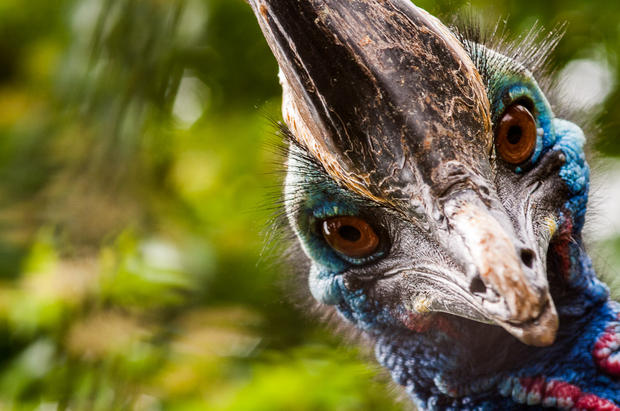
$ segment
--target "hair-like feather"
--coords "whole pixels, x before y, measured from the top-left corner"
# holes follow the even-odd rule
[[[552,55],[554,51],[566,32],[566,23],[557,24],[552,30],[547,30],[537,22],[525,33],[515,36],[509,33],[507,19],[499,19],[493,26],[485,25],[479,18],[469,14],[455,18],[452,29],[474,60],[474,63],[483,77],[487,82],[494,73],[505,69],[518,71],[524,69],[529,70],[534,76],[545,93],[552,87],[556,67]],[[506,57],[509,59],[498,59],[498,54]]]

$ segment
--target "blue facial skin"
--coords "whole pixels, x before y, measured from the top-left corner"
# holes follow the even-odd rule
[[[460,371],[465,342],[453,341],[442,331],[433,329],[417,335],[403,330],[402,323],[385,307],[365,294],[363,290],[350,290],[345,286],[342,274],[352,267],[368,260],[353,260],[337,253],[323,240],[319,227],[320,220],[331,217],[359,215],[369,202],[340,187],[318,170],[313,171],[298,159],[295,146],[291,150],[285,191],[289,220],[312,264],[309,276],[310,289],[314,298],[323,304],[336,306],[342,316],[359,328],[376,337],[376,355],[380,363],[391,371],[393,379],[405,387],[420,409],[503,409],[521,409],[521,403],[528,403],[535,409],[547,404],[563,408],[551,397],[538,400],[519,384],[519,378],[538,377],[577,385],[583,393],[590,393],[620,405],[620,382],[597,368],[592,356],[592,347],[604,330],[620,318],[620,306],[608,300],[608,288],[597,279],[590,259],[585,252],[581,239],[589,190],[589,170],[583,150],[585,138],[579,126],[565,120],[554,118],[551,108],[532,76],[525,70],[504,72],[494,76],[497,80],[489,86],[491,107],[495,122],[507,107],[515,102],[529,102],[540,132],[534,153],[526,163],[514,169],[515,173],[526,173],[534,167],[542,156],[552,150],[561,151],[567,160],[558,173],[568,190],[569,195],[561,210],[557,211],[557,244],[551,246],[550,253],[556,253],[566,271],[561,273],[575,294],[573,300],[556,303],[561,325],[558,340],[551,347],[531,348],[520,369],[474,378]],[[380,250],[371,259],[382,258]],[[303,166],[304,172],[294,172]]]
[[[387,324],[392,325],[396,322],[390,315],[388,309],[382,307],[375,301],[370,301],[362,290],[351,291],[345,286],[342,273],[352,266],[364,264],[372,260],[382,257],[382,249],[366,259],[352,259],[336,252],[328,245],[322,236],[319,225],[322,220],[338,216],[358,216],[363,205],[367,206],[368,202],[340,187],[318,170],[309,170],[306,162],[299,159],[301,155],[298,148],[292,147],[288,162],[288,170],[303,169],[303,172],[288,172],[285,185],[285,196],[296,200],[287,201],[287,212],[291,225],[299,238],[303,249],[312,262],[308,280],[311,293],[316,300],[323,304],[337,306],[339,313],[346,319],[365,331],[374,333]],[[300,196],[300,189],[306,191]]]
[[[585,219],[589,190],[590,170],[585,158],[584,147],[586,140],[582,130],[575,124],[562,119],[554,118],[550,105],[531,74],[520,67],[517,71],[505,70],[492,76],[497,80],[488,88],[492,91],[489,96],[494,121],[498,120],[500,115],[511,103],[524,101],[533,103],[532,109],[539,130],[544,131],[538,138],[535,151],[526,163],[514,169],[516,173],[521,174],[531,169],[544,154],[551,150],[560,151],[565,155],[566,161],[559,174],[569,190],[569,198],[558,214],[558,226],[570,232],[570,235],[580,238]],[[567,252],[570,256],[569,282],[589,296],[592,302],[597,302],[608,298],[608,288],[596,278],[590,258],[584,253],[581,241],[569,244]]]

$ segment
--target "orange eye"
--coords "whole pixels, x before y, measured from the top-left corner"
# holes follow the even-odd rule
[[[376,250],[379,244],[379,239],[377,235],[370,225],[365,221],[357,217],[347,216],[329,218],[322,223],[322,230],[324,238],[331,247],[338,252],[346,256],[353,258],[360,258],[369,256]]]
[[[498,125],[496,133],[495,143],[498,154],[504,161],[512,165],[517,165],[521,164],[530,158],[536,146],[537,134],[536,122],[528,109],[522,105],[516,104],[509,107],[505,112]]]

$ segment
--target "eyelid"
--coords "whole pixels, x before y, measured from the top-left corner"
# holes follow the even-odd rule
[[[335,206],[331,208],[326,208],[314,209],[312,213],[312,216],[317,219],[321,219],[321,220],[342,215],[350,215],[347,213],[343,214],[341,209],[337,206]]]
[[[385,252],[383,249],[379,248],[375,253],[369,256],[361,258],[354,258],[343,255],[338,253],[338,256],[348,263],[359,266],[371,263],[385,256]]]
[[[311,212],[312,217],[316,219],[324,219],[332,217],[341,216],[354,216],[359,214],[358,208],[353,205],[343,201],[322,201],[318,206],[312,207]]]
[[[533,79],[524,79],[524,81],[515,80],[514,84],[506,84],[489,96],[490,100],[495,102],[492,108],[492,114],[494,126],[496,126],[498,121],[506,110],[512,105],[517,104],[522,104],[528,109],[535,118],[550,109],[543,94]]]

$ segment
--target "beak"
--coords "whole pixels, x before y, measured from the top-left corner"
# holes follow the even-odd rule
[[[559,325],[558,316],[549,291],[546,268],[540,256],[546,254],[546,250],[537,250],[525,244],[535,237],[533,232],[515,233],[510,219],[499,203],[488,206],[481,201],[479,196],[470,191],[453,196],[444,203],[444,210],[450,229],[447,238],[447,245],[457,260],[465,267],[465,281],[473,303],[482,315],[501,326],[511,334],[526,344],[538,346],[547,346],[554,342]],[[514,240],[520,237],[527,238],[525,242]]]

